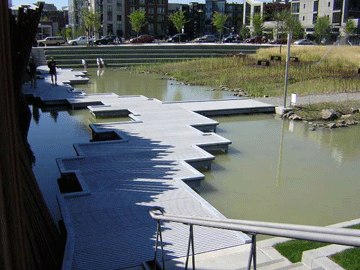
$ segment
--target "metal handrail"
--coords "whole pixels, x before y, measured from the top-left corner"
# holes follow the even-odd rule
[[[333,228],[312,226],[265,222],[251,221],[244,220],[222,219],[207,218],[184,216],[165,215],[165,211],[159,207],[154,207],[149,212],[152,218],[158,222],[158,233],[161,232],[161,222],[165,221],[172,222],[183,223],[191,226],[195,225],[244,232],[252,235],[252,244],[248,268],[250,269],[252,261],[256,270],[256,235],[259,234],[291,238],[303,240],[315,241],[350,246],[360,246],[360,230],[340,228]],[[190,233],[188,251],[190,249],[190,244],[194,245],[192,229]],[[192,254],[193,260],[193,269],[195,269],[194,254]],[[189,252],[188,252],[185,268],[186,270],[187,267]],[[163,268],[165,267],[164,256],[163,257]]]

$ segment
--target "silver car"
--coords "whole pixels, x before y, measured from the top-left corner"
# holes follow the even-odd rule
[[[87,45],[89,40],[89,45],[94,44],[94,40],[93,38],[89,38],[86,36],[80,36],[76,38],[76,39],[68,41],[68,44],[73,45]]]

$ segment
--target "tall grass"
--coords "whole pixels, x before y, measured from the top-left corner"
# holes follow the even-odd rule
[[[284,60],[286,57],[286,46],[282,46],[281,53],[279,47],[265,49],[261,49],[255,54],[245,58],[229,57],[194,60],[183,62],[160,64],[152,65],[140,68],[143,70],[165,74],[168,74],[178,80],[191,84],[217,86],[223,85],[233,89],[238,88],[245,90],[249,96],[261,96],[265,95],[274,96],[281,96],[283,91],[285,68],[285,61],[280,62],[272,61],[270,67],[258,66],[257,59],[269,59],[273,55],[281,55]],[[360,91],[360,78],[357,71],[360,66],[360,47],[340,46],[333,47],[325,46],[291,46],[291,56],[299,57],[300,63],[291,63],[289,73],[289,90],[294,93],[301,95],[346,92],[355,92]]]

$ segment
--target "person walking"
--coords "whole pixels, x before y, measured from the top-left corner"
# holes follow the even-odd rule
[[[51,76],[51,78],[52,84],[57,85],[57,75],[56,66],[56,62],[55,62],[53,57],[51,57],[51,61],[47,62],[49,63],[47,64],[50,70],[49,73]]]
[[[31,83],[31,87],[34,88],[38,87],[37,86],[36,69],[36,65],[34,60],[35,59],[31,57],[29,65],[29,71]]]

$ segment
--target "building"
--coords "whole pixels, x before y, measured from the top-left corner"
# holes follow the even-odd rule
[[[168,2],[167,0],[69,0],[69,24],[73,30],[80,28],[82,23],[81,20],[81,12],[83,8],[87,8],[100,14],[100,18],[101,26],[95,34],[97,37],[105,35],[116,35],[116,36],[128,38],[137,34],[132,30],[129,19],[129,15],[136,10],[146,10],[147,25],[142,29],[141,34],[148,34],[153,35],[156,37],[163,37],[166,35],[166,31]]]
[[[341,33],[341,29],[346,23],[348,19],[354,19],[359,29],[360,9],[360,1],[356,0],[291,0],[291,11],[294,17],[298,19],[306,30],[306,34],[310,35],[314,33],[314,26],[318,17],[327,16],[332,24],[332,31],[335,37],[336,36]]]

